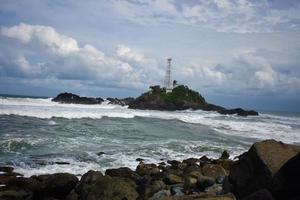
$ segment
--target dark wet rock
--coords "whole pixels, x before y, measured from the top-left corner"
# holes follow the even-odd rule
[[[66,200],[79,200],[79,196],[76,192],[75,190],[72,190],[67,196],[65,199]]]
[[[74,175],[66,173],[56,173],[58,174],[53,174],[51,175],[45,180],[44,185],[45,193],[48,197],[49,196],[57,198],[63,198],[67,196],[70,192],[76,185],[78,181],[78,178]]]
[[[184,181],[182,177],[175,174],[170,173],[166,173],[164,177],[164,181],[168,184],[170,185],[174,184],[183,183]]]
[[[229,177],[229,181],[232,186],[231,190],[236,194],[238,198],[245,197],[258,190],[265,188],[270,184],[273,177],[278,171],[286,162],[297,154],[293,148],[289,145],[273,140],[265,140],[267,141],[258,142],[253,145],[252,146],[249,151],[245,153],[240,156],[238,161],[234,162],[231,168]]]
[[[103,174],[99,171],[90,170],[82,176],[80,180],[81,183],[90,183],[94,182],[98,179],[103,177]]]
[[[131,102],[135,100],[136,99],[132,97],[129,97],[121,99],[125,104],[125,105],[129,105]]]
[[[130,97],[125,98],[121,99],[108,97],[107,99],[109,102],[109,104],[111,104],[125,106],[132,102],[133,100],[134,102],[134,98]]]
[[[198,162],[200,162],[200,160],[196,158],[189,158],[182,161],[182,163],[184,163],[188,166],[197,165]]]
[[[156,193],[160,191],[165,189],[166,187],[165,183],[163,181],[159,180],[153,180],[143,185],[139,188],[140,198],[141,199],[146,199],[152,197]]]
[[[198,176],[202,175],[202,171],[201,167],[195,166],[189,166],[185,168],[183,172],[184,174],[184,176],[189,176],[197,178]]]
[[[141,158],[137,158],[136,161],[141,162],[145,160]]]
[[[241,199],[243,200],[274,200],[274,199],[271,193],[266,189],[263,189],[259,190],[255,192],[244,198]]]
[[[215,111],[221,114],[227,115],[231,115],[236,114],[240,116],[249,116],[247,115],[257,116],[258,114],[258,112],[253,110],[245,110],[241,108],[227,109],[223,107],[212,104],[207,103],[202,109],[206,111]]]
[[[137,199],[138,195],[136,191],[136,185],[132,180],[124,178],[116,177],[104,176],[88,187],[84,188],[83,189],[79,195],[80,199],[93,200],[125,200],[125,199],[129,200],[133,200]]]
[[[237,108],[233,109],[226,109],[218,111],[220,114],[224,114],[229,115],[236,114],[240,116],[249,116],[247,115],[257,116],[258,114],[258,112],[253,110],[245,110],[241,108]]]
[[[59,200],[59,199],[52,197],[45,197],[41,200]]]
[[[226,150],[224,150],[220,158],[221,159],[229,159],[230,155],[229,154]]]
[[[202,168],[202,172],[204,176],[207,176],[215,178],[219,176],[226,176],[227,174],[225,170],[222,166],[214,164],[205,164]]]
[[[211,186],[215,184],[215,179],[211,177],[201,175],[197,177],[197,185],[199,186],[200,190],[204,190],[206,188]]]
[[[141,179],[140,175],[136,172],[130,169],[131,168],[124,167],[120,167],[122,168],[112,169],[107,169],[105,173],[105,175],[108,175],[112,177],[121,177],[130,179],[137,182]]]
[[[109,104],[119,105],[124,106],[127,104],[121,100],[122,99],[108,97],[107,99],[109,102]]]
[[[137,166],[136,171],[137,173],[142,176],[145,175],[152,175],[160,173],[160,170],[157,165],[153,164],[149,164],[141,163]]]
[[[11,173],[13,172],[14,168],[13,167],[5,166],[0,166],[0,172]]]
[[[222,185],[218,184],[215,184],[211,186],[206,188],[205,191],[206,193],[215,194],[213,195],[218,195],[222,194],[223,190]]]
[[[300,186],[299,182],[300,178],[300,153],[298,153],[298,154],[286,162],[275,175],[269,187],[269,189],[272,193],[275,198],[279,200],[300,199]]]
[[[1,185],[5,184],[4,185],[10,180],[13,178],[17,177],[21,177],[24,175],[15,172],[12,170],[15,170],[11,167],[0,167],[0,185]]]
[[[14,190],[8,189],[10,190],[0,191],[0,199],[3,200],[20,200],[31,199],[32,197],[32,193],[29,192],[24,190]]]
[[[15,190],[24,190],[33,192],[38,194],[42,192],[42,186],[39,181],[34,178],[33,178],[16,177],[12,178],[6,183],[7,187],[7,188]]]
[[[107,154],[104,152],[98,152],[97,155],[100,156]]]
[[[161,200],[162,198],[170,196],[171,194],[170,190],[162,190],[160,191],[159,191],[156,193],[150,198],[148,199],[151,200]]]
[[[235,196],[232,194],[231,193],[223,195],[219,195],[203,193],[201,194],[188,195],[180,196],[171,196],[162,198],[159,200],[235,200]]]
[[[68,162],[58,161],[53,163],[56,163],[54,164],[63,165],[69,165],[71,163]]]
[[[220,184],[224,184],[223,183],[225,180],[226,176],[217,176],[215,180],[216,182],[216,183]]]
[[[210,163],[222,166],[226,171],[229,175],[229,173],[230,169],[234,162],[233,160],[227,159],[216,159],[218,160],[214,160]]]
[[[33,195],[34,199],[41,199],[48,196],[50,197],[59,198],[64,198],[75,186],[78,181],[77,177],[75,175],[64,173],[59,173],[57,174],[47,175],[33,176],[29,178],[20,177],[18,178],[14,178],[7,182],[7,187],[8,189],[19,190],[24,190],[29,192]]]
[[[206,156],[205,155],[203,156],[199,159],[201,165],[202,164],[211,163],[212,160]]]
[[[189,177],[185,177],[184,181],[184,185],[183,186],[184,190],[188,193],[190,193],[190,191],[197,187],[197,183],[198,181],[197,177],[195,177],[187,176]]]
[[[65,103],[82,104],[101,104],[104,100],[101,98],[85,97],[81,97],[77,95],[70,93],[61,93],[56,97],[51,100],[55,102]]]
[[[183,188],[175,185],[176,186],[171,186],[170,192],[171,190],[171,195],[176,196],[182,196],[185,194],[181,191],[183,191]]]
[[[167,163],[171,165],[174,169],[184,169],[187,165],[188,164],[179,161],[173,160],[168,160]]]

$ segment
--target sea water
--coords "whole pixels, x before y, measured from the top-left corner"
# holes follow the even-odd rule
[[[242,117],[235,115],[221,115],[215,112],[197,111],[190,110],[169,112],[165,111],[133,110],[126,107],[110,104],[106,101],[100,105],[63,104],[51,102],[51,98],[16,97],[0,96],[0,165],[13,166],[17,172],[29,176],[36,174],[67,172],[80,175],[91,169],[103,171],[108,168],[127,167],[134,169],[138,163],[135,158],[141,158],[150,163],[157,163],[173,159],[181,160],[191,157],[199,157],[205,155],[217,158],[226,149],[230,154],[232,158],[248,150],[254,142],[269,139],[280,140],[287,143],[300,143],[300,113],[260,112],[259,116]]]

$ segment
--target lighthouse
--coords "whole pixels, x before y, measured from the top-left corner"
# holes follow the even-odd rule
[[[167,63],[166,72],[164,86],[166,90],[166,93],[172,92],[173,86],[171,75],[172,75],[171,72],[171,64],[172,58],[167,58]]]

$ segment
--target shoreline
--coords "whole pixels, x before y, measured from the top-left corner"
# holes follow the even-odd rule
[[[293,187],[286,188],[285,182],[287,178],[293,182],[293,177],[286,177],[285,171],[294,170],[290,166],[297,167],[295,173],[299,175],[299,168],[300,146],[286,144],[272,140],[268,140],[260,142],[254,143],[248,151],[238,156],[237,160],[229,159],[229,155],[226,149],[218,159],[214,159],[203,156],[200,158],[187,158],[181,161],[171,160],[157,164],[149,163],[144,163],[142,158],[137,158],[136,162],[140,162],[134,170],[124,167],[113,169],[107,169],[105,173],[91,170],[84,174],[79,179],[77,175],[65,173],[38,175],[25,178],[20,174],[16,173],[12,167],[0,167],[0,199],[65,199],[69,200],[90,199],[150,199],[154,200],[163,199],[242,199],[246,198],[251,200],[260,197],[264,197],[264,199],[281,199],[282,191],[290,190],[295,191]],[[256,179],[260,179],[260,183],[254,183]],[[296,192],[293,197],[300,194]],[[276,185],[275,189],[270,185]],[[252,176],[256,175],[254,180]],[[277,184],[283,182],[284,184]]]

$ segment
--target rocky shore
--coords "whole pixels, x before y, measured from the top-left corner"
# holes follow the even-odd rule
[[[229,115],[236,114],[240,116],[258,115],[258,112],[251,110],[245,110],[241,108],[229,109],[216,105],[208,103],[198,92],[194,91],[183,85],[178,85],[180,86],[175,87],[172,92],[166,93],[165,89],[158,86],[151,86],[149,91],[143,94],[136,98],[129,97],[124,99],[112,98],[105,99],[111,104],[126,106],[131,109],[152,110],[170,111],[192,109],[196,110],[198,109],[206,111],[215,111],[221,114]],[[52,101],[62,103],[87,104],[100,104],[105,100],[100,97],[98,98],[86,97],[81,97],[77,95],[70,93],[61,93],[56,97],[52,99]]]
[[[300,146],[286,144],[273,140],[267,140],[253,144],[249,150],[236,158],[235,160],[229,159],[229,153],[225,150],[218,159],[214,159],[203,156],[200,158],[188,158],[182,161],[170,160],[165,163],[152,164],[146,163],[140,157],[136,160],[141,162],[134,170],[124,167],[116,169],[107,169],[104,174],[101,172],[92,170],[82,175],[80,179],[75,175],[64,173],[38,175],[30,177],[23,177],[21,174],[15,173],[13,167],[0,167],[0,200],[38,199],[53,200],[57,199],[74,200],[141,200],[145,199],[154,200],[232,200],[236,199],[249,200],[295,200],[300,199]]]

